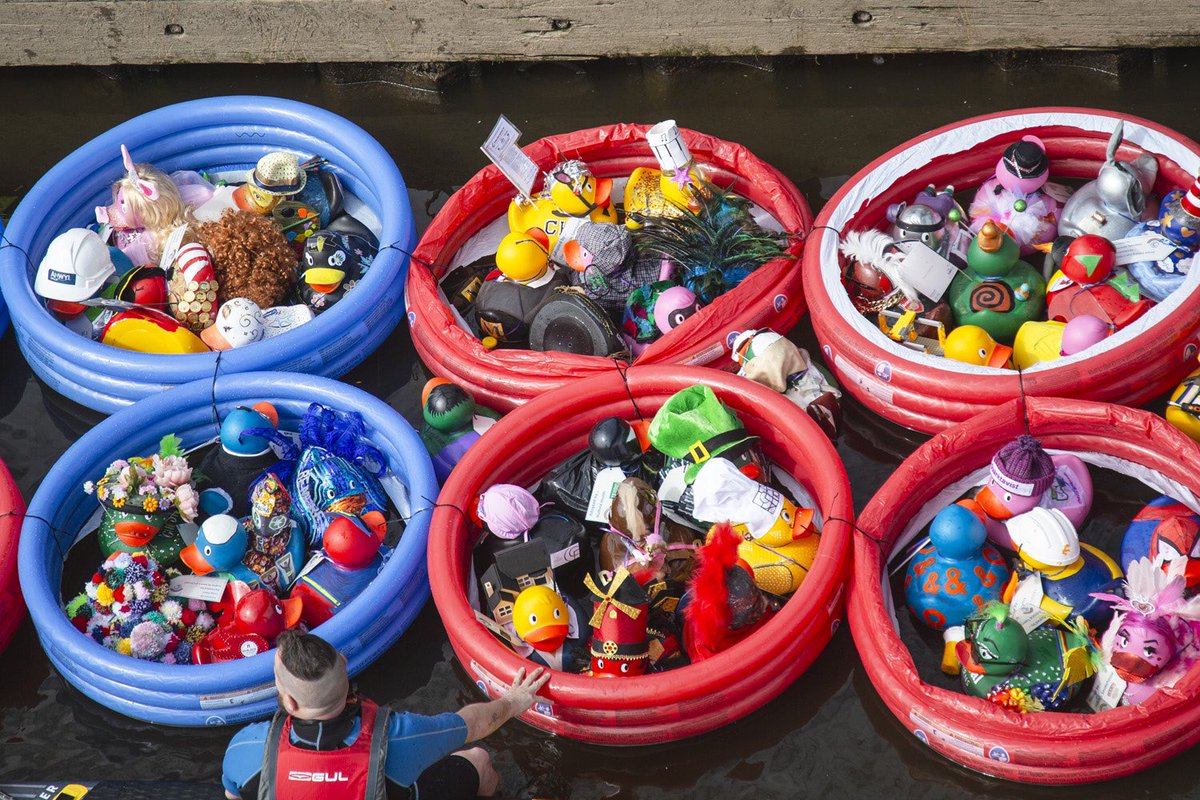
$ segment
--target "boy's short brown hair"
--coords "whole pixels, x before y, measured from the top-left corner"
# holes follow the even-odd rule
[[[292,629],[284,632],[277,638],[277,646],[280,659],[290,674],[303,681],[318,681],[332,670],[340,666],[340,657],[338,651],[330,644],[323,639],[312,634]]]

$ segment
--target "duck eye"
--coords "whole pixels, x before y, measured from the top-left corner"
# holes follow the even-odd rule
[[[557,608],[555,608],[553,612],[554,618],[557,619],[561,619],[562,614],[561,609]]]
[[[986,348],[981,347],[978,351],[978,354],[981,359],[987,359],[987,353]]]
[[[212,553],[212,548],[210,545],[206,545],[204,549],[204,554],[209,557]]]
[[[630,665],[627,661],[626,663],[622,663],[620,668],[622,673],[628,673]]]
[[[1145,655],[1150,656],[1154,656],[1157,652],[1156,648],[1150,645],[1144,646]]]
[[[529,616],[529,623],[532,625],[536,625],[538,620],[537,615],[530,613]]]
[[[601,670],[604,669],[605,664],[603,659],[597,659],[596,664],[596,668]]]
[[[1013,498],[1012,494],[1010,493],[1005,493],[1004,500],[1005,498],[1005,502],[1011,502]]]

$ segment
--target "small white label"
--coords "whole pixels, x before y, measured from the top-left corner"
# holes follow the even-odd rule
[[[1070,198],[1073,193],[1072,189],[1064,185],[1052,182],[1046,182],[1041,188],[1042,192],[1061,204],[1066,202]]]
[[[1110,664],[1104,662],[1094,678],[1091,690],[1086,701],[1089,707],[1098,712],[1115,708],[1120,704],[1127,687],[1127,682],[1117,674]]]
[[[163,248],[159,263],[159,267],[169,274],[175,262],[177,254],[182,245],[184,236],[188,230],[188,225],[180,225],[170,233]]]
[[[1139,235],[1113,241],[1116,253],[1116,264],[1121,265],[1144,261],[1157,261],[1166,257],[1179,247],[1169,239],[1160,234],[1147,232]]]
[[[610,517],[612,501],[616,494],[618,485],[627,477],[620,467],[605,467],[596,475],[585,518],[590,522],[607,523]]]
[[[539,171],[536,164],[515,145],[520,136],[520,132],[505,116],[500,115],[494,127],[481,148],[482,152],[494,163],[523,196],[529,197]]]
[[[1049,619],[1049,615],[1041,607],[1041,602],[1044,597],[1044,592],[1041,585],[1041,579],[1039,575],[1030,575],[1020,582],[1010,602],[1010,618],[1022,625],[1026,632],[1031,632]]]
[[[207,602],[218,602],[222,599],[228,579],[215,576],[181,575],[172,579],[169,584],[169,591],[172,596],[201,600]]]
[[[551,554],[550,558],[551,568],[556,569],[563,565],[576,560],[580,557],[581,551],[581,546],[577,543]]]
[[[240,646],[240,652],[243,658],[249,658],[259,653],[259,646],[252,640],[246,640]]]
[[[901,270],[903,279],[924,296],[929,298],[935,302],[940,301],[957,273],[955,266],[948,260],[918,240],[907,244],[907,249]]]

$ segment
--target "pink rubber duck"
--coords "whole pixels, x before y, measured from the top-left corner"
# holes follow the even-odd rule
[[[1076,528],[1082,525],[1090,509],[1093,493],[1092,482],[1086,464],[1076,456],[1068,454],[1049,455],[1037,438],[1026,434],[1005,445],[991,461],[989,481],[976,495],[973,501],[962,501],[966,505],[983,514],[989,538],[1002,547],[1015,550],[1004,521],[1039,506],[1061,510]]]
[[[996,167],[995,175],[980,186],[968,211],[972,231],[978,232],[988,219],[1005,226],[1020,246],[1021,256],[1035,252],[1034,245],[1050,242],[1056,236],[1060,204],[1050,191],[1067,193],[1064,188],[1051,184],[1047,190],[1049,163],[1043,142],[1036,136],[1028,135],[1006,148]]]

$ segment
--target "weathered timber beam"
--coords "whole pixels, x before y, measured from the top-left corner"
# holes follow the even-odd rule
[[[658,56],[842,54],[1064,48],[1149,48],[1200,45],[1200,0],[1179,0],[1170,3],[1121,0],[919,0],[914,4],[873,0],[443,0],[0,0],[0,61],[1,65],[132,64],[241,62],[408,62]]]

